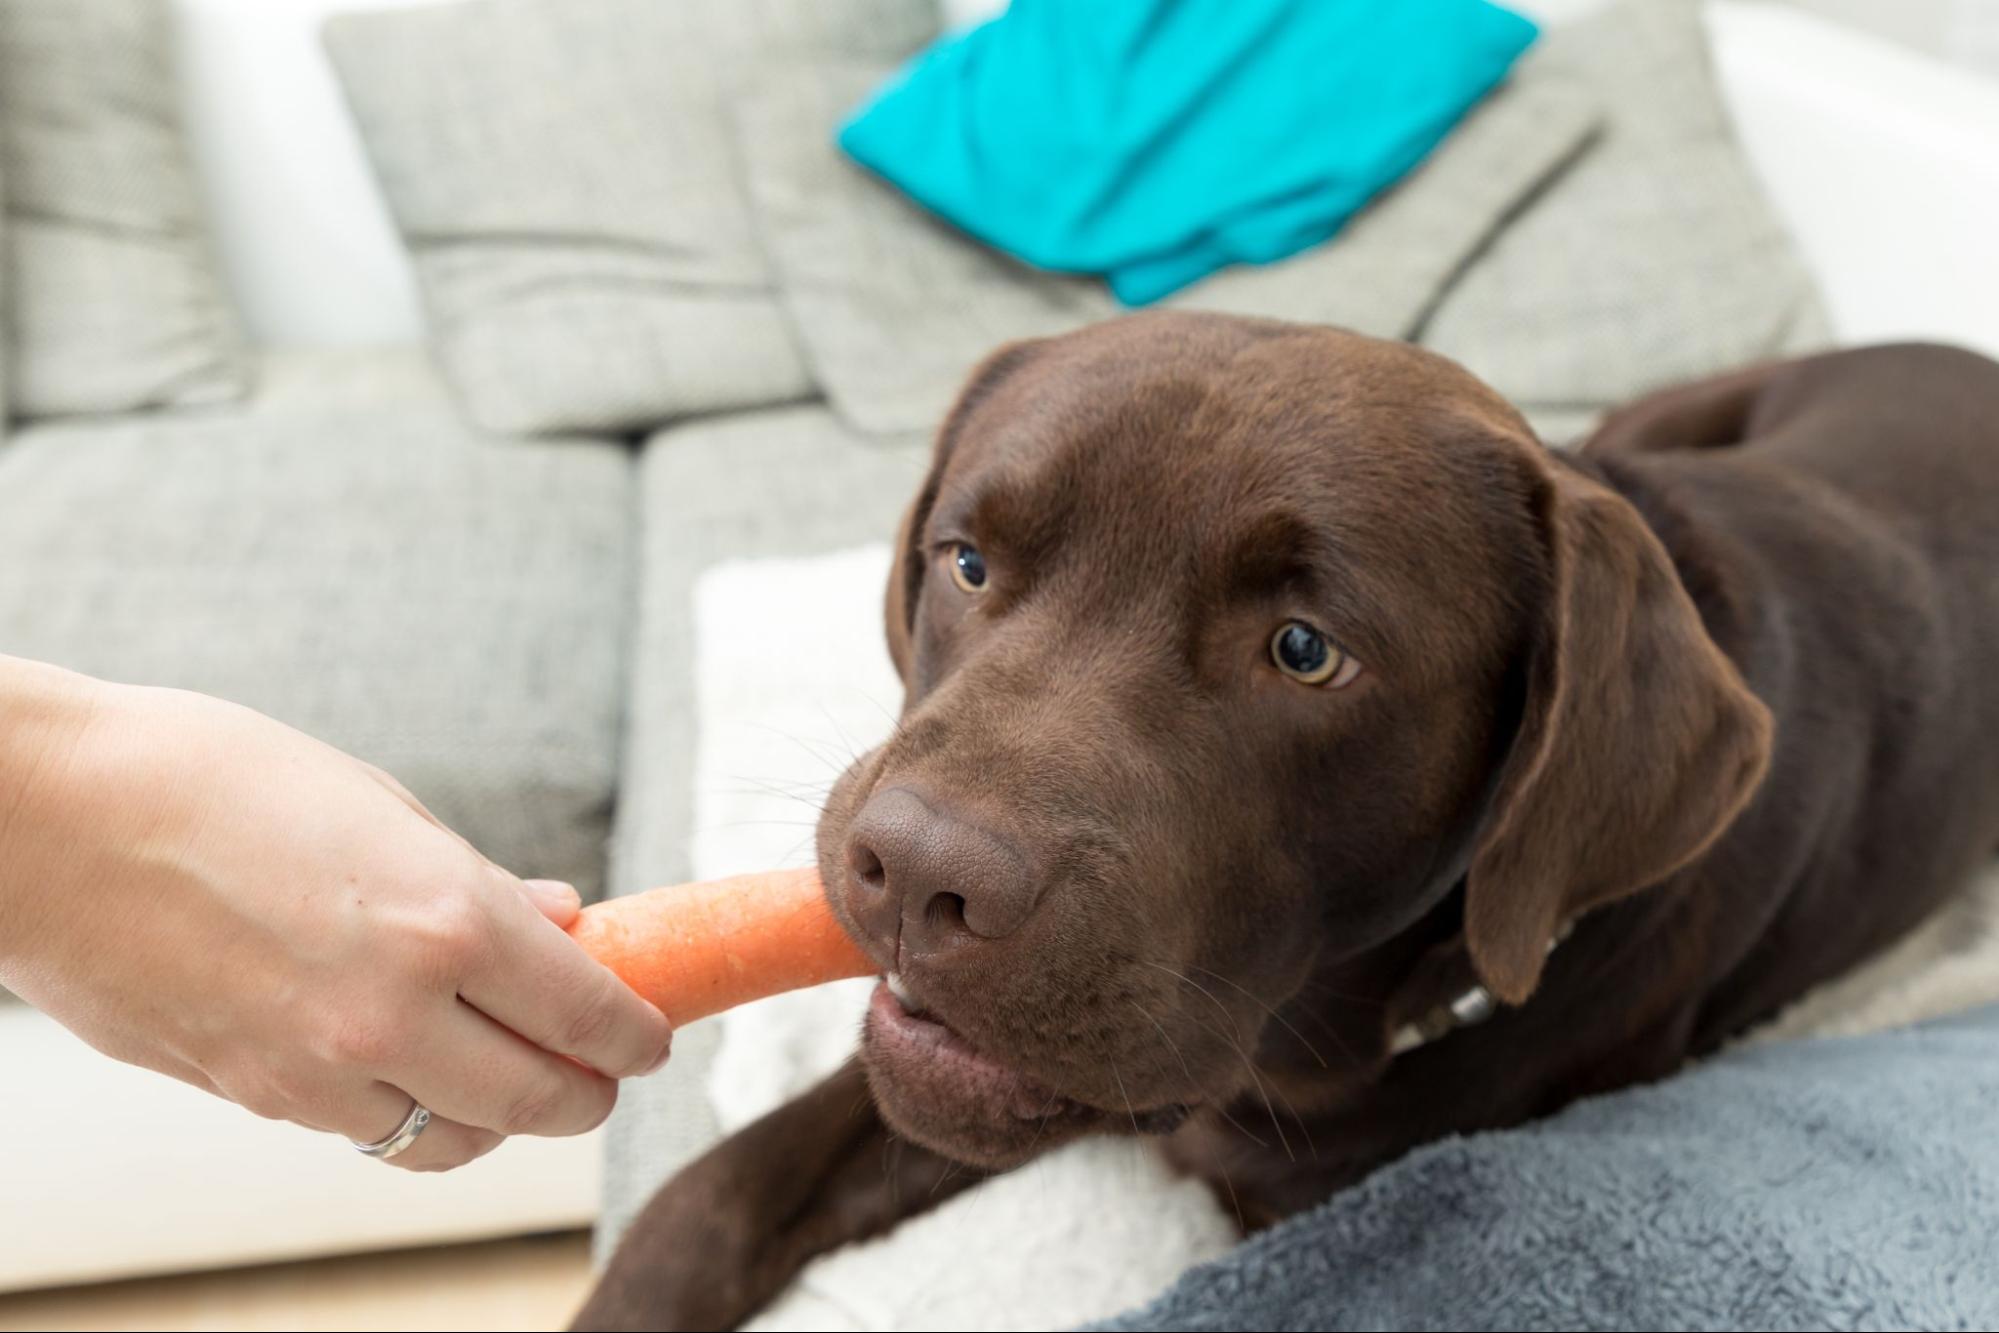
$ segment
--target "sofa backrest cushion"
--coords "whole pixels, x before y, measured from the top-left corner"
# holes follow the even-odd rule
[[[435,352],[470,417],[490,430],[633,432],[688,414],[780,402],[810,395],[814,386],[777,301],[743,189],[724,100],[734,82],[773,55],[818,53],[893,59],[909,54],[937,31],[935,0],[470,0],[441,6],[335,16],[324,36],[384,192],[416,264]]]
[[[1787,352],[1816,349],[1828,338],[1815,285],[1753,176],[1719,98],[1696,0],[1625,0],[1548,36],[1517,68],[1517,78],[1570,77],[1595,90],[1606,112],[1592,149],[1523,209],[1447,293],[1418,335],[1423,344],[1458,360],[1520,406],[1606,404]]]
[[[9,379],[13,412],[24,418],[226,403],[244,396],[250,376],[235,315],[218,279],[182,130],[165,0],[0,0],[0,173],[6,178]]]
[[[5,203],[6,191],[4,154],[0,154],[0,440],[5,437],[10,416],[8,397],[8,378],[12,356],[10,347],[11,315],[8,299],[9,285],[8,265],[6,261],[7,227]]]

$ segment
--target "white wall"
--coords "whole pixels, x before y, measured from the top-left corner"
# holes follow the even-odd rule
[[[1999,0],[1795,0],[1801,7],[1838,22],[1873,32],[1915,49],[1989,75],[1999,75]]]
[[[421,321],[408,262],[384,207],[318,38],[319,23],[332,11],[403,6],[414,0],[175,0],[184,108],[224,270],[253,338],[269,345],[344,345],[413,341],[420,337]]]

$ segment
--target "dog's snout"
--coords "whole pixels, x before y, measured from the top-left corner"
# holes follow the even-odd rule
[[[994,830],[945,810],[905,786],[876,792],[867,802],[850,828],[847,844],[848,877],[841,887],[854,920],[874,938],[896,950],[899,959],[920,959],[980,940],[995,940],[1015,933],[1030,917],[1038,901],[1038,878],[1018,848]]]

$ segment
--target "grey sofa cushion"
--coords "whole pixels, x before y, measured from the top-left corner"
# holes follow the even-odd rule
[[[768,70],[739,99],[737,126],[766,242],[815,374],[847,421],[869,432],[924,429],[936,424],[973,363],[1003,341],[1056,333],[1121,312],[1099,280],[1035,271],[943,224],[838,154],[830,138],[836,124],[884,74],[878,65],[821,61]],[[1176,295],[1166,305],[1339,324],[1390,338],[1411,333],[1456,271],[1514,206],[1582,147],[1597,119],[1592,99],[1573,79],[1554,74],[1511,83],[1493,95],[1414,174],[1356,218],[1336,240],[1276,265],[1229,269]]]
[[[10,418],[8,384],[11,367],[11,306],[9,292],[8,264],[6,260],[8,237],[6,209],[5,153],[0,151],[0,440],[6,435]]]
[[[0,448],[0,649],[114,679],[195,688],[255,707],[393,772],[439,815],[499,863],[519,872],[565,878],[591,893],[600,883],[616,775],[633,534],[628,450],[600,442],[527,443],[483,437],[465,427],[412,350],[395,357],[326,354],[288,361],[250,410],[31,427]]]
[[[1566,74],[1595,88],[1608,116],[1598,143],[1516,217],[1451,289],[1418,336],[1423,343],[1462,362],[1537,417],[1613,403],[1650,389],[1809,345],[1820,329],[1815,290],[1732,137],[1710,67],[1697,0],[1629,0],[1551,34],[1521,62],[1518,78]]]
[[[220,403],[242,397],[250,373],[235,317],[217,278],[178,114],[164,0],[0,0],[0,173],[6,177],[6,267],[12,318],[9,342],[12,410],[25,417]]]
[[[611,892],[621,894],[688,879],[696,718],[690,633],[694,584],[701,571],[722,559],[819,553],[889,539],[928,462],[927,440],[907,438],[882,443],[858,437],[822,406],[803,406],[693,423],[660,433],[648,442],[639,464],[640,581],[629,685],[628,732],[613,853]],[[717,1033],[704,1022],[676,1034],[674,1058],[659,1075],[626,1084],[610,1123],[601,1247],[612,1246],[628,1221],[666,1177],[718,1137],[704,1084]]]
[[[729,81],[774,52],[829,52],[895,58],[916,49],[937,27],[932,0],[483,0],[437,7],[339,16],[326,27],[325,40],[420,278],[438,357],[474,421],[501,431],[640,430],[686,414],[801,399],[813,387],[781,312],[751,226],[723,103]]]

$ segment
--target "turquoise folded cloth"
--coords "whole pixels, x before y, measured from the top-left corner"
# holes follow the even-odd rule
[[[1483,0],[1014,0],[1002,16],[939,41],[907,65],[850,118],[838,134],[841,148],[929,209],[982,240],[1043,269],[1103,274],[1126,305],[1148,304],[1231,262],[1268,263],[1323,241],[1371,199],[1414,167],[1507,71],[1538,33],[1531,21]]]

